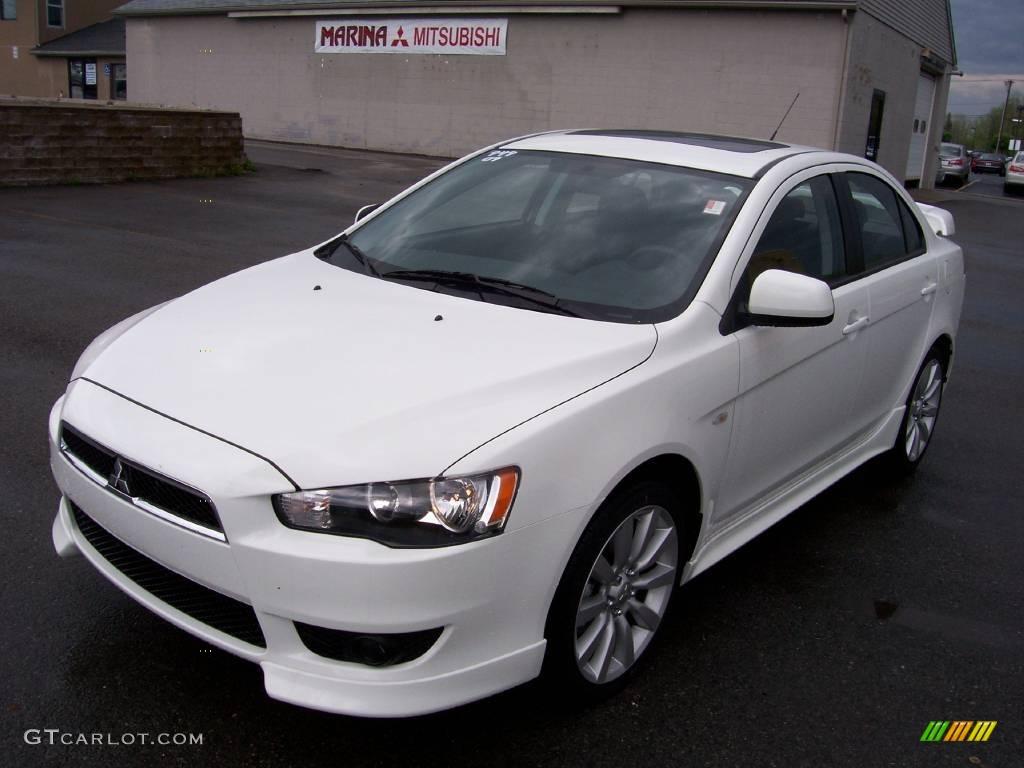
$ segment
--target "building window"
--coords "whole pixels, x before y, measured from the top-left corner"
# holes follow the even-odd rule
[[[111,86],[110,91],[112,99],[122,100],[126,100],[127,96],[126,79],[126,64],[122,63],[116,63],[112,65],[111,78]]]
[[[47,25],[50,27],[64,27],[64,0],[47,0],[46,4],[47,12]]]
[[[2,5],[0,5],[0,19],[5,20],[14,20],[17,18],[16,7],[16,0],[2,0]]]
[[[886,95],[885,92],[876,89],[873,93],[865,153],[866,158],[873,161],[877,161],[879,155],[880,139],[882,130]]]

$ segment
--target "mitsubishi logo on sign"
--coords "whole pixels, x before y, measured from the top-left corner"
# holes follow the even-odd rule
[[[506,55],[507,19],[483,18],[459,18],[455,19],[398,19],[388,20],[348,19],[333,21],[317,21],[315,28],[314,51],[318,53],[378,53],[480,55]]]
[[[126,496],[131,496],[125,473],[125,468],[120,458],[117,458],[112,471],[108,479],[108,484],[111,489],[123,494]]]
[[[404,37],[404,29],[400,26],[397,31],[395,39],[391,43],[391,47],[396,47],[400,45],[406,47],[410,46],[408,42]]]

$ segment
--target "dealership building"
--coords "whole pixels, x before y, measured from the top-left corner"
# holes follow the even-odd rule
[[[130,101],[238,110],[249,138],[451,156],[515,135],[550,129],[580,127],[665,129],[768,138],[777,130],[781,141],[836,149],[875,159],[906,182],[931,186],[956,55],[948,0],[874,0],[667,2],[331,2],[323,0],[132,0],[115,12],[126,19]]]

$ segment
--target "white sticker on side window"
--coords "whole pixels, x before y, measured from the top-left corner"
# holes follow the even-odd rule
[[[709,200],[706,205],[703,211],[704,214],[719,216],[724,212],[726,205],[726,201],[713,200]]]

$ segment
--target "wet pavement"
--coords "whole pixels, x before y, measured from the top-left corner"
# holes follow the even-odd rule
[[[956,191],[966,194],[997,198],[1006,198],[1016,200],[1024,200],[1024,187],[1007,191],[1004,186],[1005,178],[996,173],[972,173],[969,182]]]
[[[265,696],[259,668],[214,649],[167,624],[123,595],[81,559],[58,560],[49,539],[58,496],[47,467],[46,416],[87,341],[118,320],[225,274],[325,239],[347,225],[358,206],[383,199],[441,164],[437,159],[252,145],[257,173],[238,178],[0,191],[0,317],[2,321],[0,484],[4,499],[2,609],[3,763],[8,765],[499,766],[514,765],[861,766],[1021,766],[1024,753],[1024,489],[1020,466],[1024,441],[1024,200],[999,201],[946,189],[926,196],[954,213],[968,260],[968,290],[955,368],[935,440],[916,478],[894,484],[874,465],[864,467],[683,588],[660,644],[629,687],[614,698],[585,708],[560,707],[538,683],[447,713],[404,721],[371,721],[327,715],[272,701]],[[203,745],[84,744],[27,744],[28,729],[51,729],[124,741],[124,734],[201,733]],[[932,720],[998,720],[988,743],[920,743],[920,736]]]

